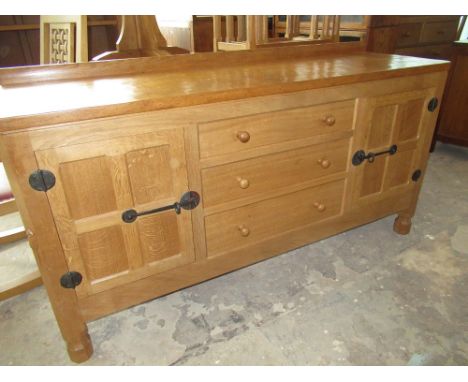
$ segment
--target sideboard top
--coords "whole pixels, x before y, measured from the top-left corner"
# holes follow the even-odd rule
[[[257,96],[298,91],[316,88],[439,71],[448,69],[449,62],[421,58],[356,51],[313,54],[311,48],[294,48],[300,53],[286,58],[270,59],[273,52],[267,53],[265,48],[258,56],[269,57],[266,61],[251,59],[253,52],[235,52],[216,54],[211,53],[181,57],[176,56],[162,59],[135,59],[120,63],[102,62],[33,68],[0,69],[0,132],[30,127],[139,112],[203,104]]]

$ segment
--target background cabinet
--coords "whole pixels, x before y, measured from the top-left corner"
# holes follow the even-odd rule
[[[460,20],[460,16],[372,16],[369,27],[367,49],[370,51],[381,53],[392,53],[411,56],[444,59],[450,58],[450,46],[452,42],[456,40]]]
[[[440,141],[459,145],[468,146],[468,111],[467,107],[468,103],[468,40],[455,42],[452,53],[452,64],[449,78],[447,82],[446,90],[443,103],[440,114],[437,132],[437,137]]]

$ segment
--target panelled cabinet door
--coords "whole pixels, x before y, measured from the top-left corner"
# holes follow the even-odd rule
[[[352,154],[353,155],[359,150],[363,150],[366,155],[388,151],[392,146],[396,144],[396,151],[393,155],[389,153],[375,156],[371,161],[365,159],[358,165],[350,164],[350,168],[353,175],[353,205],[357,207],[395,194],[410,192],[415,184],[412,180],[412,174],[420,167],[422,153],[429,150],[428,140],[433,131],[430,120],[431,114],[427,106],[436,89],[425,89],[408,92],[391,94],[383,96],[359,100],[357,119],[357,124],[360,128],[355,137]]]
[[[173,210],[139,217],[132,223],[125,223],[122,219],[122,213],[129,209],[141,211],[157,208],[177,202],[188,189],[187,175],[182,129],[167,130],[67,146],[35,152],[39,168],[51,171],[56,175],[56,184],[47,193],[61,242],[71,270],[82,273],[83,281],[76,289],[77,295],[81,297],[133,281],[194,261],[191,212],[183,209],[179,215]]]

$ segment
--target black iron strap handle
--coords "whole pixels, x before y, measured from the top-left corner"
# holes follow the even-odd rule
[[[152,214],[169,210],[174,209],[176,214],[180,214],[182,209],[190,210],[196,208],[200,201],[200,197],[198,193],[194,191],[190,191],[183,194],[179,202],[176,202],[173,204],[150,210],[139,212],[133,209],[126,210],[122,214],[122,220],[127,223],[132,223],[138,218],[136,217]]]
[[[358,150],[354,155],[352,159],[352,163],[356,166],[361,164],[362,162],[366,160],[370,163],[372,163],[375,161],[375,157],[386,154],[394,155],[397,151],[397,145],[393,145],[387,150],[375,153],[371,152],[370,152],[366,154],[363,150]]]

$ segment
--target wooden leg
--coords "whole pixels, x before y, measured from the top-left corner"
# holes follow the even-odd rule
[[[10,176],[12,190],[26,230],[28,234],[29,243],[34,253],[39,270],[61,333],[67,345],[67,350],[71,360],[78,363],[83,362],[91,357],[93,350],[86,323],[82,316],[76,293],[74,289],[63,288],[60,283],[61,277],[70,270],[56,229],[46,193],[33,190],[29,184],[29,175],[37,169],[37,163],[28,135],[19,133],[1,137],[0,149],[7,174],[14,172],[16,176]]]
[[[87,328],[85,324],[86,330],[82,334],[78,341],[72,342],[67,342],[67,349],[69,356],[72,361],[77,363],[81,363],[89,359],[93,353],[93,349],[91,340],[87,330]]]
[[[396,218],[394,222],[393,229],[395,232],[401,235],[406,235],[410,233],[412,223],[411,220],[411,216],[407,214],[399,214]]]

